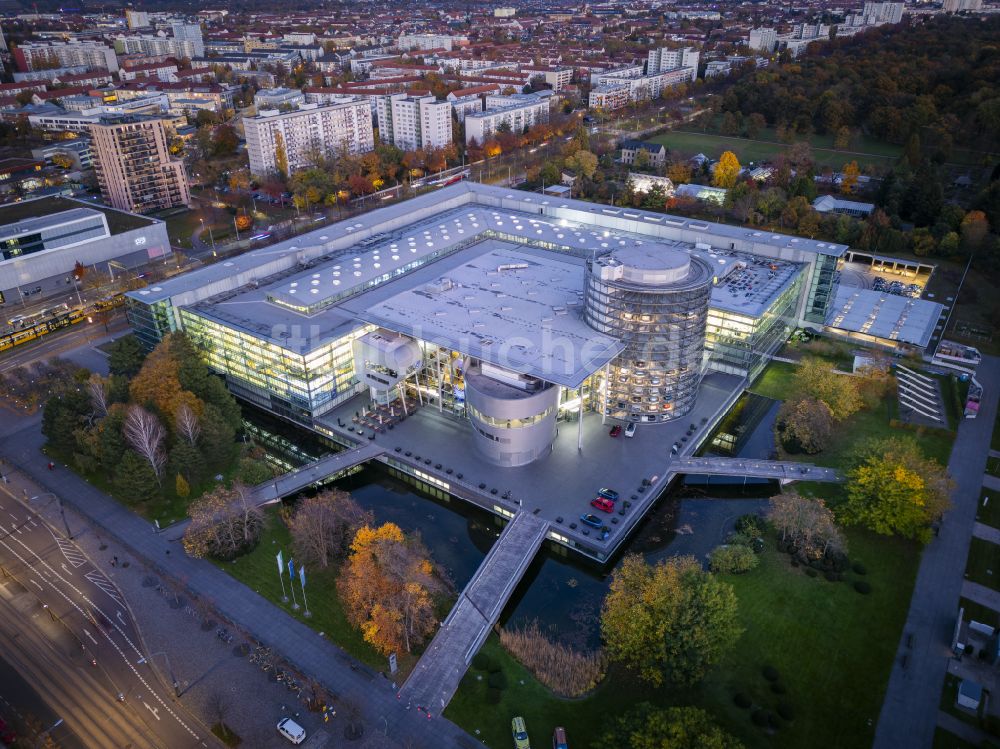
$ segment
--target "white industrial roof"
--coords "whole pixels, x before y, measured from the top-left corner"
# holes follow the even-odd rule
[[[889,340],[898,341],[922,347],[927,347],[943,309],[943,305],[923,299],[900,296],[872,290],[852,288],[841,285],[837,291],[827,325],[846,331],[861,333]]]
[[[452,349],[512,370],[573,388],[623,350],[624,344],[589,327],[582,319],[584,266],[579,262],[567,262],[538,253],[518,251],[513,245],[490,239],[483,244],[484,252],[449,270],[431,282],[402,291],[361,313],[362,319]]]

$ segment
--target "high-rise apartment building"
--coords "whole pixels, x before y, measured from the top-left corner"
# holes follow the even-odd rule
[[[646,74],[653,75],[662,72],[679,68],[692,68],[691,81],[696,80],[700,56],[700,52],[695,48],[689,47],[681,49],[673,49],[663,48],[650,50],[648,54]]]
[[[982,0],[944,0],[942,8],[945,12],[981,11],[982,7]]]
[[[508,126],[511,132],[519,135],[536,124],[549,121],[550,97],[533,93],[508,96],[487,96],[485,102],[486,109],[482,112],[469,113],[464,117],[466,143],[470,143],[474,140],[480,145],[490,138],[504,125]]]
[[[195,57],[203,57],[205,54],[205,50],[201,26],[197,23],[181,23],[177,22],[172,24],[173,35],[176,40],[190,43]]]
[[[441,148],[451,143],[452,135],[452,123],[451,104],[446,101],[437,101],[433,95],[411,95],[403,93],[378,96],[376,100],[376,112],[381,142],[391,143],[404,150],[415,150],[423,148]]]
[[[96,172],[105,202],[121,210],[144,213],[190,204],[190,194],[183,162],[170,156],[163,121],[157,117],[129,116],[103,120],[91,126]]]
[[[454,36],[443,34],[404,34],[397,38],[397,47],[402,50],[409,50],[415,48],[422,50],[441,49],[451,51],[456,47],[466,46],[470,43],[468,37],[462,36]]]
[[[901,22],[904,8],[904,3],[900,2],[865,2],[863,9],[863,15],[869,25],[896,24]]]
[[[105,69],[112,72],[118,71],[117,57],[114,49],[95,41],[72,40],[67,42],[48,42],[44,43],[26,42],[14,49],[13,54],[14,63],[19,71],[30,71],[38,69],[80,67]]]
[[[266,176],[279,170],[283,158],[288,175],[310,165],[312,156],[317,153],[331,155],[344,148],[350,153],[363,153],[375,149],[370,104],[364,97],[346,96],[324,105],[306,103],[291,111],[281,112],[275,109],[263,110],[253,117],[244,118],[245,135],[251,173],[256,177]]]
[[[762,51],[768,53],[773,52],[777,44],[777,29],[763,27],[759,28],[751,29],[748,40],[748,47],[752,50]]]

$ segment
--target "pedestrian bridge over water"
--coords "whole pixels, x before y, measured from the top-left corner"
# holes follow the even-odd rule
[[[678,474],[712,475],[762,478],[776,480],[783,482],[794,481],[843,482],[843,476],[833,469],[794,461],[761,460],[719,457],[678,457],[673,459],[669,465],[669,471]]]
[[[251,493],[255,504],[260,505],[275,503],[313,484],[327,479],[336,474],[376,458],[385,452],[385,448],[371,441],[352,448],[326,456],[318,460],[300,467],[277,478],[254,487]]]

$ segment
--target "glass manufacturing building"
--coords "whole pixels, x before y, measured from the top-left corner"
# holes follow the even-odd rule
[[[495,466],[523,466],[549,453],[560,422],[582,422],[582,414],[593,411],[612,423],[635,423],[645,428],[684,417],[695,402],[702,377],[712,369],[753,381],[794,327],[830,317],[837,294],[837,263],[847,246],[463,182],[129,293],[128,317],[140,340],[149,348],[172,330],[185,330],[235,394],[270,412],[328,435],[340,409],[428,403],[466,427],[477,451]]]

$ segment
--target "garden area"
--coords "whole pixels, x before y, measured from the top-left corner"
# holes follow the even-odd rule
[[[559,699],[505,651],[496,635],[490,637],[445,714],[491,747],[508,746],[510,716],[523,715],[532,738],[539,742],[557,725],[566,727],[572,746],[597,747],[595,740],[621,715],[645,700],[658,705],[688,705],[702,708],[715,717],[721,727],[750,747],[799,747],[812,745],[819,736],[830,746],[865,746],[871,743],[883,693],[906,612],[920,550],[914,542],[880,536],[858,527],[845,532],[851,560],[864,574],[851,568],[832,581],[811,567],[793,567],[788,556],[777,550],[777,534],[768,531],[758,567],[749,573],[719,576],[735,590],[743,635],[695,687],[649,687],[623,666],[612,664],[602,684],[581,699]],[[859,593],[854,584],[866,581],[869,593]]]

